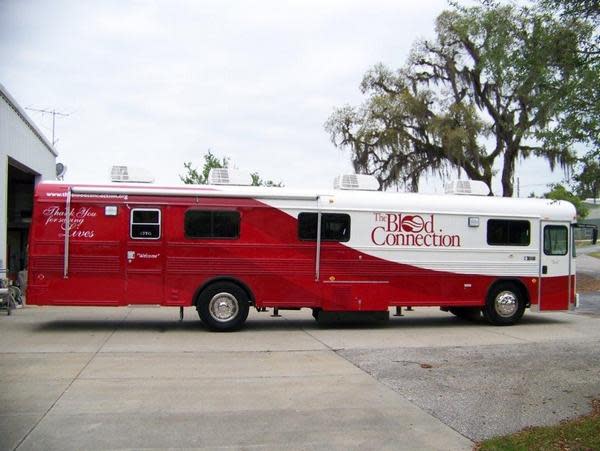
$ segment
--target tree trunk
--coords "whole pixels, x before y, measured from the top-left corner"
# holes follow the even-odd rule
[[[512,197],[514,192],[513,179],[514,174],[515,162],[517,154],[517,148],[511,146],[506,149],[503,160],[502,178],[501,178],[503,193],[503,197]]]

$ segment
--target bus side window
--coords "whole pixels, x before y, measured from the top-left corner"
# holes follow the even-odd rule
[[[544,227],[544,253],[547,255],[566,255],[568,250],[568,228],[564,226],[549,225]]]
[[[530,243],[530,222],[525,220],[501,220],[491,219],[487,221],[487,244],[497,246],[528,246]]]
[[[135,208],[131,210],[130,223],[130,237],[133,239],[145,239],[158,240],[161,236],[161,211],[158,209]]]
[[[240,212],[231,210],[207,210],[191,209],[185,212],[184,223],[184,231],[186,238],[197,239],[203,238],[230,239],[237,239],[240,235]]]
[[[323,213],[321,219],[321,240],[326,241],[348,242],[350,238],[350,216],[347,214],[327,213]],[[309,240],[314,241],[317,237],[317,230],[318,218],[317,213],[310,213],[304,212],[299,214],[298,219],[298,236],[300,240]]]

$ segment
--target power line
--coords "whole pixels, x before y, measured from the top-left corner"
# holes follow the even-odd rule
[[[54,146],[57,141],[56,139],[55,141],[55,122],[56,116],[63,117],[67,117],[71,115],[71,113],[65,113],[59,112],[53,109],[52,110],[42,109],[38,109],[27,107],[25,109],[32,111],[38,112],[44,114],[51,114],[52,116],[52,145]]]

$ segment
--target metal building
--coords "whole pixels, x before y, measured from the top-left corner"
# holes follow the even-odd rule
[[[2,84],[0,84],[0,277],[4,277],[5,270],[10,278],[16,279],[18,272],[25,268],[27,261],[27,242],[32,210],[34,185],[41,180],[51,180],[56,178],[56,162],[57,152]]]

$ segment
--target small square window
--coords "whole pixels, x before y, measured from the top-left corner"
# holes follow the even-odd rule
[[[133,209],[131,212],[130,227],[130,237],[133,239],[147,239],[156,240],[160,239],[161,233],[161,213],[159,209]]]
[[[559,226],[549,225],[544,227],[544,254],[547,255],[559,256],[566,255],[568,251],[568,229],[564,226]]]

